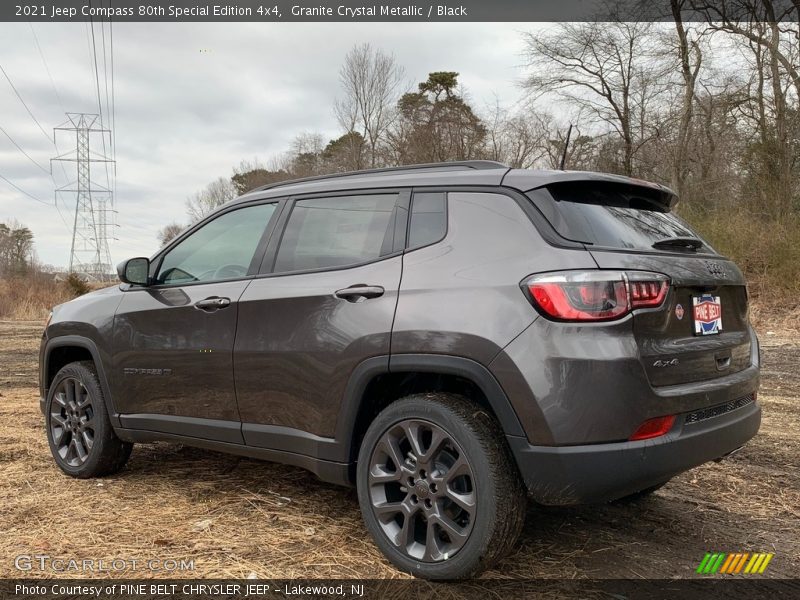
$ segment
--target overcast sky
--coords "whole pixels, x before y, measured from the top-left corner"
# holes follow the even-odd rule
[[[338,71],[346,52],[356,43],[368,42],[394,54],[412,82],[419,82],[432,70],[455,70],[477,109],[493,104],[496,98],[510,106],[519,100],[521,31],[533,29],[523,24],[174,24],[136,23],[113,25],[117,179],[117,240],[110,245],[114,263],[131,256],[152,254],[157,248],[156,231],[170,221],[186,222],[185,199],[218,176],[230,176],[233,167],[245,158],[266,160],[286,150],[296,133],[318,131],[329,139],[339,134],[331,109],[339,90]],[[0,64],[47,134],[65,120],[64,112],[97,112],[97,95],[88,26],[84,23],[4,24],[0,24]],[[60,166],[54,166],[53,179],[25,156],[0,131],[0,174],[45,204],[33,200],[0,179],[0,222],[15,219],[33,230],[40,261],[62,267],[69,261],[71,235],[68,227],[74,215],[74,196],[61,194],[60,213],[54,208],[54,188],[68,183]],[[0,73],[0,125],[35,162],[48,169],[56,150],[28,113],[6,79]],[[102,101],[105,109],[105,85],[100,24],[95,29]],[[74,149],[75,141],[62,132],[56,139],[62,154]],[[73,163],[64,165],[70,180],[76,179]],[[92,177],[105,185],[103,169]],[[110,32],[106,27],[106,45],[110,48]],[[36,47],[37,38],[45,61]]]

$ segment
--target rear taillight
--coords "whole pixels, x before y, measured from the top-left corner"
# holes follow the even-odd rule
[[[672,429],[675,419],[675,415],[670,415],[649,419],[641,424],[629,439],[629,441],[633,441],[649,439],[664,435]]]
[[[668,292],[669,282],[665,275],[647,272],[596,271],[569,271],[536,275],[524,281],[522,285],[535,306],[547,317],[563,321],[603,321],[621,318],[632,310],[640,308],[656,308],[662,305]]]

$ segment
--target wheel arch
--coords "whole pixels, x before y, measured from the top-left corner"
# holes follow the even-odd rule
[[[46,399],[53,379],[59,370],[69,363],[87,360],[91,360],[95,367],[103,394],[110,421],[114,427],[119,427],[118,416],[112,400],[109,384],[99,350],[94,341],[86,337],[74,335],[67,335],[49,339],[46,344],[41,371],[43,398]]]
[[[523,428],[506,394],[496,379],[486,367],[476,361],[458,356],[430,354],[401,354],[397,355],[373,357],[361,363],[353,372],[348,383],[336,428],[336,439],[340,440],[344,455],[340,457],[354,465],[363,434],[375,415],[394,401],[408,394],[426,391],[444,391],[465,394],[491,412],[506,435],[524,436]]]

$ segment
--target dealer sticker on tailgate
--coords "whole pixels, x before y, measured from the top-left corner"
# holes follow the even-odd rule
[[[696,335],[701,335],[718,334],[722,329],[722,325],[721,304],[719,296],[705,295],[692,297],[693,305],[694,331]]]

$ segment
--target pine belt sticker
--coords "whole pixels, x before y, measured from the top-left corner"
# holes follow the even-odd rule
[[[717,334],[722,331],[722,321],[720,296],[705,295],[692,297],[693,305],[694,333],[697,335],[702,335]]]

